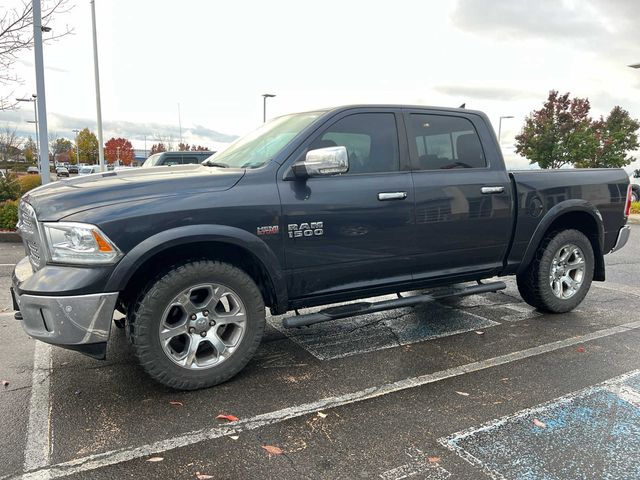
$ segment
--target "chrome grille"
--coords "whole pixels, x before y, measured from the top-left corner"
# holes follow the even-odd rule
[[[19,205],[19,211],[17,228],[22,238],[26,254],[29,258],[31,264],[34,271],[39,269],[43,266],[41,242],[35,211],[28,203],[21,201]]]

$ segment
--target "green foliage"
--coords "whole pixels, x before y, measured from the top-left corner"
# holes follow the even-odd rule
[[[520,134],[516,138],[516,152],[526,157],[532,164],[536,163],[542,168],[559,168],[566,165],[587,168],[614,168],[628,165],[636,159],[626,154],[639,147],[637,131],[640,127],[640,123],[630,117],[627,111],[618,106],[614,107],[606,118],[602,117],[594,121],[589,116],[590,105],[588,99],[570,98],[569,93],[562,95],[552,90],[542,109],[532,112],[525,120],[525,124]]]
[[[16,175],[11,172],[7,172],[6,177],[0,177],[0,202],[3,202],[7,200],[16,200],[20,196],[21,188],[20,184]]]
[[[640,202],[632,202],[630,212],[633,214],[640,214]]]
[[[53,142],[51,144],[51,150],[54,156],[54,157],[61,154],[64,154],[72,150],[73,146],[72,142],[65,138],[58,138]]]
[[[85,128],[79,132],[77,136],[77,150],[79,150],[79,155],[76,155],[78,159],[76,163],[88,163],[92,164],[97,163],[98,157],[98,141],[96,135],[87,128]]]
[[[18,202],[15,200],[11,200],[0,203],[0,230],[14,230],[16,226],[18,218]]]
[[[41,176],[37,175],[29,174],[19,178],[20,190],[20,195],[24,195],[27,192],[41,185]]]

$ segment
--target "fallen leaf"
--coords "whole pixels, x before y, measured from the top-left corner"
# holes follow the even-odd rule
[[[146,460],[148,462],[159,462],[164,460],[163,457],[152,457]]]
[[[476,334],[480,335],[484,335],[486,333],[483,331],[475,331]]]
[[[469,396],[469,393],[460,391],[456,391],[456,393],[462,396]]]
[[[545,423],[541,421],[536,418],[536,419],[533,420],[534,425],[535,425],[540,428],[546,428],[546,424]]]
[[[239,420],[238,417],[237,417],[233,415],[223,415],[221,414],[216,417],[217,420],[225,420],[229,422],[234,422]]]
[[[319,411],[318,413],[317,411],[317,416],[321,418],[326,418],[327,416],[328,415],[324,413]]]
[[[2,383],[3,387],[7,387],[8,386],[10,382],[6,380],[2,380]]]
[[[584,353],[585,352],[585,348],[582,346],[579,347],[575,350],[580,353]]]
[[[198,472],[196,472],[196,476],[197,480],[206,480],[213,479],[214,477],[210,475],[205,474]]]
[[[185,405],[182,402],[173,400],[168,402],[170,403],[169,404],[173,406],[177,406],[182,407]]]
[[[429,463],[439,463],[441,459],[440,457],[436,456],[429,456],[428,459]]]
[[[239,438],[239,436],[237,435],[230,435],[229,437],[234,440],[238,440]]]
[[[263,445],[262,448],[267,451],[270,455],[281,455],[284,453],[282,449],[278,447],[274,446],[267,445]]]
[[[74,393],[75,395],[79,395],[81,394],[81,390],[79,389],[75,390]]]

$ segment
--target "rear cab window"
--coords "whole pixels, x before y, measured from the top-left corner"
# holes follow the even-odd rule
[[[414,169],[421,170],[435,170],[469,168],[487,168],[487,162],[478,133],[472,123],[466,118],[453,116],[411,113],[410,118],[410,124],[409,141],[415,146],[416,156],[414,160]]]

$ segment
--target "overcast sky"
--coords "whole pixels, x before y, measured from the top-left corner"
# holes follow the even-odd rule
[[[526,114],[539,107],[551,88],[591,99],[593,116],[607,113],[616,103],[640,118],[640,71],[626,66],[640,61],[640,0],[546,0],[371,1],[304,1],[96,0],[105,141],[113,135],[129,137],[137,148],[143,148],[146,134],[148,148],[158,136],[178,136],[178,106],[180,102],[184,140],[214,147],[229,140],[229,135],[242,135],[259,125],[262,119],[262,92],[278,94],[268,101],[268,116],[349,103],[403,103],[457,107],[461,103],[488,113],[497,131],[499,115],[513,115],[515,119],[503,120],[502,146],[511,167],[527,165],[513,154],[513,142]],[[52,25],[55,30],[69,24],[76,33],[45,47],[47,109],[51,131],[72,138],[72,128],[95,127],[95,105],[89,0],[82,0]],[[16,67],[26,82],[15,90],[16,95],[34,94],[33,52],[27,52]],[[0,112],[0,127],[9,122],[25,130],[33,113],[26,104],[19,112]]]

